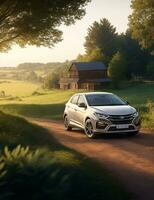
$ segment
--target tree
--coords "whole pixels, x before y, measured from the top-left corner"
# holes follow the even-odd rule
[[[88,56],[87,54],[87,59],[89,62],[92,61],[101,61],[105,62],[106,61],[105,57],[102,52],[101,49],[97,48],[95,50],[94,48]]]
[[[0,0],[0,51],[4,51],[9,49],[12,44],[16,43],[22,47],[26,45],[26,44],[33,45],[41,46],[42,45],[50,47],[56,43],[62,40],[62,31],[57,28],[62,24],[69,25],[75,22],[75,20],[79,20],[85,13],[85,9],[84,9],[86,5],[90,0],[47,0]]]
[[[87,55],[85,54],[86,55],[79,54],[76,59],[76,61],[81,62],[87,62],[88,60],[87,59]]]
[[[85,54],[83,55],[79,54],[76,60],[80,62],[88,62],[97,61],[101,61],[105,63],[106,65],[108,61],[107,57],[104,56],[102,52],[99,48],[95,48],[97,49],[93,49],[89,54]]]
[[[142,76],[144,75],[146,71],[146,67],[147,63],[149,60],[151,56],[148,50],[142,49],[141,48],[137,40],[136,40],[132,38],[130,30],[127,30],[125,34],[123,34],[119,35],[119,49],[124,55],[127,60],[128,64],[128,74],[130,78],[133,76]]]
[[[151,48],[151,51],[154,51],[154,1],[152,0],[132,0],[131,5],[132,10],[133,8],[133,12],[129,19],[130,23],[129,22],[130,29],[131,27],[133,37],[139,41],[143,48]]]
[[[103,19],[99,21],[101,22],[97,22],[95,21],[92,26],[89,27],[87,37],[86,35],[86,40],[84,45],[86,50],[86,53],[89,54],[94,50],[92,49],[97,49],[97,48],[101,50],[104,56],[108,57],[110,58],[117,50],[116,45],[117,37],[116,28],[113,27],[107,19]]]
[[[59,74],[58,74],[54,72],[53,73],[49,73],[45,79],[44,80],[44,88],[48,89],[57,88],[58,88]]]
[[[108,71],[108,75],[112,80],[115,87],[118,87],[120,82],[125,79],[126,79],[127,75],[127,62],[124,56],[119,52],[117,52],[113,57],[109,65]]]

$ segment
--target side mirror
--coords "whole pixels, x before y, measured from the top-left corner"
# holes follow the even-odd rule
[[[84,108],[88,108],[87,107],[85,103],[81,103],[77,105],[79,106],[78,107]]]

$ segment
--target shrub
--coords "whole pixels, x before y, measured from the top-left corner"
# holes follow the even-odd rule
[[[58,87],[59,78],[59,74],[54,72],[53,73],[49,73],[45,79],[44,78],[44,82],[43,87],[46,89],[58,88],[59,86]]]
[[[83,174],[82,168],[76,163],[70,161],[65,163],[63,159],[62,160],[55,156],[50,152],[46,150],[39,150],[31,151],[28,147],[24,148],[19,145],[11,151],[6,147],[4,148],[4,152],[0,159],[0,199],[3,200],[26,200],[30,199],[35,200],[46,200],[50,199],[55,200],[68,199],[66,200],[90,199],[94,199],[97,194],[97,199],[101,199],[101,195],[99,198],[99,193],[96,188],[94,193],[93,188],[94,184],[95,183],[91,184],[93,180],[90,181],[89,176],[84,172]]]
[[[142,123],[143,127],[148,128],[153,128],[154,126],[154,103],[149,100],[146,105],[146,112],[142,113],[142,119],[143,117]]]

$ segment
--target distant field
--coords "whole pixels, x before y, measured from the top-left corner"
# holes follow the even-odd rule
[[[15,99],[7,100],[5,99],[0,101],[0,108],[6,112],[31,117],[42,117],[52,119],[62,119],[62,115],[64,108],[64,106],[67,101],[74,93],[79,92],[84,92],[82,91],[78,91],[66,90],[68,91],[56,90],[44,91],[39,88],[39,85],[23,82],[14,81],[16,82],[0,84],[0,90],[5,90],[9,94],[13,95],[17,95],[20,97],[20,101]],[[154,102],[154,82],[146,82],[144,83],[132,83],[123,87],[123,89],[116,90],[110,89],[105,89],[104,91],[112,92],[120,96],[130,102],[130,104],[136,107],[141,113],[144,119],[144,127],[149,126],[154,128],[153,111],[152,107],[151,113],[147,113],[148,110],[146,106],[148,101]]]
[[[3,91],[5,91],[5,95],[8,96],[14,96],[23,97],[31,95],[32,93],[40,87],[38,84],[36,84],[28,82],[21,81],[9,80],[0,80],[0,92]]]

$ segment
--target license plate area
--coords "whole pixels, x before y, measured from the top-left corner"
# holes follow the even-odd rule
[[[125,124],[121,124],[123,125],[117,125],[116,128],[119,129],[128,129],[129,127],[129,125]]]

